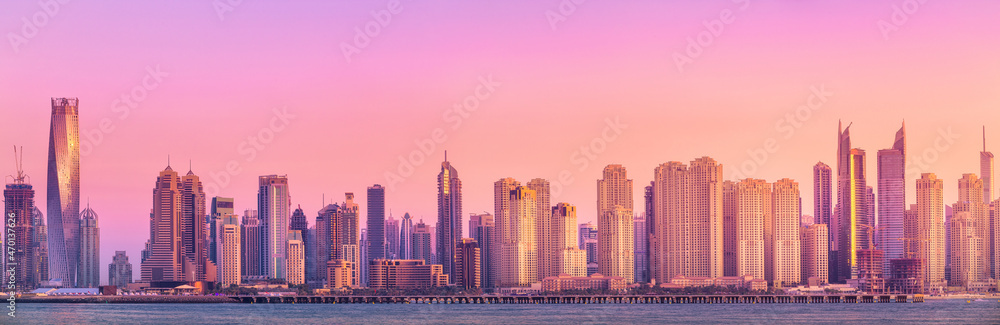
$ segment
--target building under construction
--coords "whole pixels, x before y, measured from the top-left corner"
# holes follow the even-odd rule
[[[882,250],[872,249],[863,249],[857,251],[858,275],[858,290],[863,292],[874,293],[881,293],[885,291],[886,287],[886,282],[883,273],[884,254]]]
[[[890,292],[909,294],[920,294],[924,292],[923,281],[923,260],[918,258],[906,258],[902,259],[894,259],[890,260],[891,279],[889,286]]]

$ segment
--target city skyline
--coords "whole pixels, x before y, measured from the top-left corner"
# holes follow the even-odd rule
[[[1000,125],[986,123],[986,149],[979,139],[984,122],[967,116],[995,116],[999,45],[992,39],[999,29],[983,6],[937,4],[939,11],[922,10],[886,40],[875,23],[891,19],[891,5],[857,2],[849,10],[821,4],[754,4],[743,10],[739,3],[653,4],[642,10],[589,2],[553,30],[543,14],[555,6],[522,2],[517,9],[497,4],[456,4],[450,10],[403,3],[404,11],[349,62],[342,57],[339,44],[353,40],[355,28],[370,21],[369,11],[384,9],[384,4],[285,4],[276,22],[293,22],[290,27],[244,29],[267,19],[273,4],[244,4],[220,20],[212,9],[193,5],[129,4],[114,16],[85,4],[68,5],[26,45],[0,50],[0,70],[10,77],[0,82],[0,104],[6,124],[0,130],[0,146],[23,145],[25,170],[33,179],[36,207],[49,205],[40,188],[45,184],[49,97],[79,97],[80,190],[101,213],[101,231],[121,235],[101,237],[100,265],[108,265],[118,249],[138,262],[148,226],[149,182],[170,155],[177,161],[191,160],[208,196],[232,197],[237,211],[256,208],[257,176],[287,173],[296,193],[289,204],[301,205],[311,221],[324,194],[357,193],[376,183],[387,187],[386,208],[435,226],[434,177],[445,148],[462,171],[464,212],[493,211],[491,182],[506,176],[525,181],[536,177],[552,181],[552,201],[578,205],[578,223],[597,222],[592,184],[606,164],[622,164],[638,184],[647,184],[659,163],[709,156],[725,166],[723,179],[755,178],[773,182],[786,177],[801,183],[804,215],[812,213],[811,166],[819,160],[836,169],[832,126],[840,119],[852,124],[852,146],[867,150],[867,185],[876,185],[876,153],[904,118],[908,126],[908,160],[919,172],[905,174],[906,206],[915,203],[915,181],[923,173],[934,173],[944,182],[943,201],[950,205],[958,200],[956,181],[966,172],[981,176],[976,153],[992,150]],[[672,59],[723,9],[732,9],[738,18],[681,72]],[[164,27],[135,21],[159,10],[192,23],[164,40],[138,39],[138,35],[165,33]],[[7,31],[20,31],[21,18],[39,11],[36,3],[13,4],[1,14]],[[135,31],[95,30],[106,39],[85,36],[90,18],[137,27]],[[467,117],[452,110],[480,88],[487,92]],[[461,19],[415,28],[413,19],[444,15],[462,11]],[[137,87],[149,95],[126,112],[117,100]],[[444,46],[442,40],[422,35],[456,31],[448,36],[477,40],[468,46]],[[338,12],[351,18],[325,24],[302,12]],[[400,172],[400,156],[410,164],[411,153],[426,151],[422,163],[413,163],[412,174]],[[528,22],[524,27],[497,29],[498,22],[515,18]],[[799,105],[822,103],[806,118],[795,117]],[[766,40],[751,35],[779,32],[791,41]],[[925,38],[962,34],[928,48]],[[325,149],[305,144],[332,143],[337,154],[314,154]],[[204,61],[184,59],[189,50],[208,54]],[[354,135],[373,129],[385,130],[365,141]],[[327,30],[316,43],[304,28]],[[607,61],[607,57],[635,57],[635,63]],[[580,146],[603,148],[590,159]],[[389,185],[386,172],[399,174],[402,181]],[[459,64],[441,53],[463,52]],[[505,124],[512,132],[481,132]],[[860,27],[843,27],[843,20],[866,22]],[[157,55],[162,46],[185,49]],[[734,177],[746,165],[757,171]],[[434,141],[436,129],[441,129],[446,140]],[[411,59],[396,55],[418,48]],[[310,54],[294,61],[288,52]],[[77,49],[71,53],[56,51],[66,45]],[[359,196],[356,204],[367,207],[367,198]],[[388,74],[400,80],[382,85]],[[350,125],[329,129],[330,121]],[[262,143],[261,135],[273,134],[273,140]],[[634,191],[633,200],[642,200],[643,191]],[[568,171],[572,181],[563,181],[561,171]],[[545,129],[558,119],[559,130]],[[764,9],[785,10],[781,16]],[[11,174],[13,165],[0,165]],[[191,132],[178,135],[181,126]]]

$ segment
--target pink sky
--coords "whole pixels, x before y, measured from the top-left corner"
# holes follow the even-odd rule
[[[656,164],[674,160],[686,163],[705,154],[724,164],[727,178],[771,137],[778,147],[751,176],[772,181],[787,177],[800,181],[804,214],[812,214],[811,166],[819,160],[835,166],[837,120],[852,122],[853,144],[868,151],[868,180],[874,185],[876,151],[890,146],[901,121],[906,120],[910,160],[932,149],[942,129],[960,135],[922,169],[946,180],[946,203],[954,202],[959,175],[978,171],[981,125],[988,127],[989,149],[1000,152],[1000,112],[1000,3],[995,1],[925,2],[885,38],[878,21],[892,22],[894,8],[905,1],[749,1],[708,1],[586,1],[552,28],[545,11],[559,11],[560,1],[403,1],[387,25],[347,62],[340,45],[353,43],[356,30],[375,20],[370,12],[387,8],[388,1],[246,1],[220,17],[209,1],[66,3],[15,50],[10,34],[21,35],[24,21],[45,12],[35,1],[0,4],[0,28],[8,42],[0,46],[0,149],[24,145],[26,170],[36,187],[36,205],[44,207],[50,97],[80,97],[80,132],[102,133],[104,139],[81,159],[81,196],[101,215],[101,265],[109,263],[114,250],[125,250],[137,269],[142,245],[147,239],[152,186],[169,153],[174,168],[185,172],[189,158],[206,185],[233,160],[241,169],[218,194],[235,198],[237,209],[256,208],[256,176],[268,174],[288,174],[293,202],[304,207],[312,223],[324,195],[342,201],[344,192],[357,192],[363,208],[365,187],[378,183],[388,185],[385,176],[439,127],[447,137],[411,175],[387,193],[387,206],[398,219],[405,211],[426,222],[436,221],[436,178],[445,148],[463,180],[464,212],[493,211],[493,182],[501,177],[557,179],[565,169],[572,179],[552,202],[577,204],[580,222],[595,221],[596,180],[605,164],[622,163],[635,183],[637,208]],[[721,15],[734,19],[680,72],[673,58]],[[789,138],[775,125],[808,101],[813,86],[833,93]],[[269,126],[276,107],[296,117],[249,161],[240,144]],[[480,78],[491,78],[500,84],[456,129],[445,113],[474,93]],[[124,119],[114,101],[143,83],[147,68],[167,74]],[[609,118],[627,127],[582,169],[575,154],[602,136]],[[0,170],[14,174],[12,152],[8,151]],[[908,201],[914,201],[914,179],[907,179]],[[111,133],[99,132],[102,118],[115,128]]]

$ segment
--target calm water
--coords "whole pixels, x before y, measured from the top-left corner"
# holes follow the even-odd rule
[[[744,304],[722,305],[695,304],[687,305],[410,305],[379,304],[375,305],[323,304],[133,304],[18,304],[16,322],[4,315],[0,324],[278,324],[388,324],[441,323],[458,324],[481,323],[495,324],[610,323],[654,324],[669,323],[718,323],[729,324],[758,323],[769,324],[814,323],[840,324],[851,323],[866,324],[877,323],[1000,324],[1000,302],[995,300],[968,303],[964,300],[932,300],[925,303],[889,304],[768,304],[752,305]]]

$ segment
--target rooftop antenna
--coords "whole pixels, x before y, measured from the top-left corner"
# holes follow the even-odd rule
[[[448,161],[447,156],[447,150],[445,150],[444,153],[444,159],[446,163]]]

